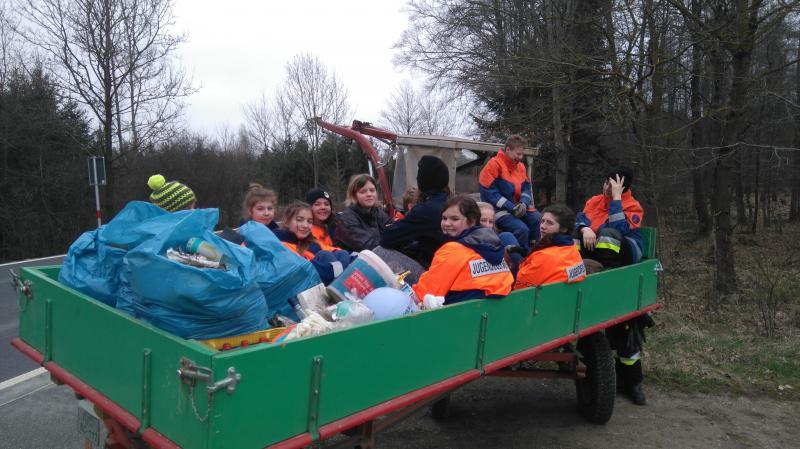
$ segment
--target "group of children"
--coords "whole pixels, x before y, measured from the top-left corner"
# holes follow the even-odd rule
[[[305,202],[295,201],[284,208],[282,221],[276,222],[277,196],[275,192],[252,183],[243,200],[242,220],[263,223],[294,253],[311,261],[326,284],[340,274],[358,251],[380,247],[401,252],[427,269],[412,287],[420,301],[428,294],[445,297],[445,305],[472,299],[502,297],[517,289],[557,282],[579,282],[587,276],[587,267],[616,267],[637,262],[642,257],[642,241],[638,230],[643,217],[642,209],[631,193],[632,173],[626,168],[614,169],[603,178],[602,193],[589,199],[578,216],[565,205],[552,205],[539,212],[534,205],[530,180],[521,161],[526,141],[514,134],[483,169],[479,178],[481,203],[466,195],[451,196],[449,188],[449,170],[441,160],[432,156],[423,156],[418,163],[417,188],[404,196],[404,212],[389,218],[378,199],[377,183],[371,175],[363,174],[353,176],[348,186],[344,210],[335,215],[331,196],[319,187],[308,191]],[[150,201],[168,210],[194,207],[195,199],[191,189],[175,181],[167,183],[157,174],[147,183],[153,190]],[[621,368],[638,372],[628,392],[637,404],[645,403],[641,389],[641,362],[637,353],[620,355]]]

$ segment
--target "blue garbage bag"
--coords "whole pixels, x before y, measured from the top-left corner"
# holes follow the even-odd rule
[[[315,268],[310,262],[299,256],[284,246],[271,230],[262,224],[254,221],[249,221],[240,227],[238,232],[244,239],[245,245],[255,253],[257,269],[256,281],[261,288],[266,298],[270,312],[270,318],[278,314],[300,321],[294,310],[288,303],[289,298],[322,282]]]
[[[258,273],[255,255],[251,250],[229,242],[215,235],[213,229],[218,220],[218,209],[201,209],[177,213],[178,221],[172,224],[155,236],[138,245],[125,256],[122,277],[124,287],[120,299],[135,316],[175,335],[189,339],[206,339],[244,334],[268,328],[267,320],[268,310],[264,295],[256,280]],[[198,237],[218,248],[226,261],[227,269],[196,268],[166,258],[167,249],[184,247],[191,237]]]
[[[95,230],[83,233],[70,247],[59,274],[59,282],[113,307],[117,302],[117,293],[120,285],[119,272],[123,264],[123,259],[129,249],[136,247],[140,243],[153,236],[167,224],[156,226],[148,224],[154,220],[164,222],[177,219],[159,207],[146,202],[136,201],[130,203],[108,223]]]

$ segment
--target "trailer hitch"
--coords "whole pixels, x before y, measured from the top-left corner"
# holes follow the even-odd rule
[[[235,367],[228,367],[226,377],[217,381],[213,381],[213,372],[210,368],[198,365],[194,362],[186,357],[182,357],[180,361],[181,365],[177,372],[178,376],[184,384],[188,385],[190,390],[189,393],[191,405],[196,418],[201,422],[206,421],[212,408],[215,393],[223,389],[230,395],[234,393],[238,384],[241,380],[241,374],[236,372]],[[205,413],[201,416],[197,408],[194,391],[198,381],[206,384],[205,392],[206,390],[207,407]]]
[[[27,307],[27,301],[32,300],[33,295],[32,288],[32,284],[30,280],[21,280],[19,274],[12,269],[8,269],[11,275],[11,282],[12,286],[17,293],[24,294],[26,298],[25,307],[23,307],[18,303],[20,310],[25,310]]]

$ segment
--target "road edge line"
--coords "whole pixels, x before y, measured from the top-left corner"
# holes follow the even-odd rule
[[[40,367],[33,370],[22,374],[15,377],[2,382],[0,382],[0,391],[7,389],[25,381],[35,377],[48,371],[44,367]]]

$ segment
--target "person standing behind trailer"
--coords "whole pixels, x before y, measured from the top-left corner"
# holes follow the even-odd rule
[[[634,173],[624,166],[613,169],[603,177],[602,193],[587,200],[583,210],[577,217],[575,227],[575,236],[581,246],[581,255],[586,259],[596,260],[606,268],[613,268],[631,264],[640,261],[642,256],[642,239],[638,229],[643,219],[643,210],[640,204],[633,196],[631,189]],[[644,328],[654,325],[650,315],[644,315],[606,329],[606,334],[612,347],[616,352],[617,389],[628,395],[636,405],[646,405],[646,399],[641,387],[643,376],[641,351],[644,340]]]
[[[196,197],[193,191],[187,186],[177,181],[166,182],[164,176],[157,174],[149,178],[147,184],[152,191],[149,199],[151,203],[169,212],[194,209],[196,204]]]
[[[534,207],[531,182],[527,175],[525,167],[521,162],[526,141],[522,136],[514,134],[508,137],[505,146],[484,167],[479,175],[480,193],[481,201],[491,204],[495,209],[495,225],[502,231],[512,232],[524,250],[529,251],[532,241],[539,240],[539,222],[541,215]]]
[[[372,250],[379,245],[381,236],[388,221],[388,216],[379,205],[375,179],[366,173],[352,176],[347,191],[346,207],[337,217],[334,241],[337,246],[352,251]]]
[[[478,225],[481,214],[476,202],[471,198],[459,195],[449,199],[445,204],[441,217],[440,227],[449,241],[436,251],[429,270],[423,274],[413,288],[419,300],[423,300],[426,294],[445,297],[445,305],[480,298],[495,298],[505,296],[510,292],[514,279],[504,259],[504,247],[494,231]]]
[[[334,280],[349,264],[351,258],[348,252],[341,250],[324,250],[318,243],[312,233],[312,209],[308,204],[297,201],[286,207],[281,227],[274,231],[279,240],[288,248],[296,254],[311,262],[317,271],[325,286]]]
[[[435,252],[446,242],[441,226],[441,215],[443,206],[447,200],[449,193],[449,170],[445,163],[435,156],[425,155],[420,159],[416,178],[419,192],[418,201],[402,220],[392,223],[384,232],[381,238],[381,247],[398,250],[420,263],[425,268],[429,267]]]
[[[312,234],[322,249],[331,251],[338,249],[333,244],[333,236],[335,228],[335,219],[333,213],[331,198],[330,193],[318,188],[316,188],[309,191],[306,195],[306,201],[311,207],[313,219]]]
[[[572,238],[575,216],[574,211],[563,205],[553,205],[544,209],[541,220],[540,229],[541,240],[521,264],[518,272],[514,289],[518,289],[560,282],[573,283],[583,281],[586,276],[586,268],[580,253]]]
[[[277,204],[277,195],[273,190],[267,189],[260,184],[251,182],[243,200],[242,211],[242,222],[253,220],[267,226],[270,230],[274,231],[278,229],[278,224],[274,221]]]

